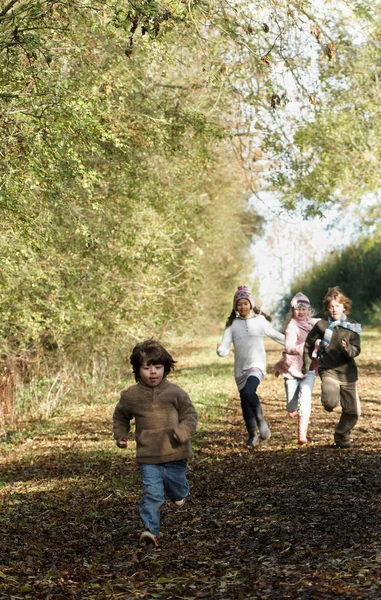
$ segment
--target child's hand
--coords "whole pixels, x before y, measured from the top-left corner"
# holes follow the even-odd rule
[[[116,442],[118,447],[121,448],[127,448],[127,439],[121,439]]]
[[[342,341],[342,348],[346,351],[348,350],[349,346],[349,345],[348,341],[344,338]]]
[[[173,431],[173,436],[175,440],[175,441],[180,442],[180,441],[176,433],[174,432]]]

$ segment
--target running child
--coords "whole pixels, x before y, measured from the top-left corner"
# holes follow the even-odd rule
[[[352,445],[350,441],[350,433],[356,424],[361,413],[360,403],[357,392],[356,383],[358,376],[357,366],[354,359],[361,353],[360,340],[361,325],[349,318],[352,303],[350,299],[345,296],[338,286],[329,288],[323,302],[324,311],[327,317],[318,321],[307,336],[304,349],[302,372],[306,375],[309,371],[316,340],[320,340],[318,356],[318,370],[321,381],[321,401],[325,410],[331,412],[340,402],[342,410],[340,419],[335,429],[333,448],[350,448]]]
[[[259,442],[257,428],[262,440],[270,439],[271,433],[263,414],[261,404],[257,393],[257,389],[266,374],[266,356],[264,342],[265,335],[277,342],[284,345],[284,335],[273,328],[269,323],[271,319],[257,308],[249,290],[246,286],[239,286],[233,298],[233,309],[227,321],[222,340],[217,346],[217,354],[221,357],[225,357],[230,353],[232,343],[234,347],[234,371],[235,379],[240,395],[242,412],[248,434],[246,445],[250,448],[254,447]]]
[[[286,409],[289,416],[293,418],[298,414],[298,445],[308,444],[307,433],[310,421],[312,392],[317,372],[317,359],[313,358],[307,376],[302,373],[304,345],[307,335],[319,319],[311,318],[311,305],[308,297],[299,291],[291,300],[291,318],[286,328],[285,335],[285,350],[280,361],[274,365],[275,375],[283,374],[286,394]]]
[[[137,384],[123,390],[113,415],[113,433],[118,447],[126,449],[131,420],[135,418],[136,458],[139,465],[143,488],[139,504],[139,512],[145,527],[140,537],[140,544],[149,544],[158,545],[160,536],[160,511],[165,499],[165,493],[176,507],[182,507],[189,492],[189,484],[186,476],[187,461],[192,455],[190,439],[194,432],[197,424],[197,413],[187,393],[167,380],[168,373],[173,369],[175,362],[166,349],[157,341],[150,339],[136,345],[131,354],[130,361]]]

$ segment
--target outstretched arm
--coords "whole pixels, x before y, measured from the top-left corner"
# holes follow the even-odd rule
[[[272,339],[277,342],[283,345],[285,344],[285,337],[283,333],[279,332],[272,327],[266,319],[265,324],[265,334]]]
[[[228,355],[230,353],[232,342],[233,344],[233,338],[231,328],[229,325],[224,331],[223,337],[221,343],[217,344],[217,353],[220,357],[224,357]]]
[[[301,370],[303,374],[307,374],[310,368],[312,360],[312,357],[315,346],[316,341],[322,337],[322,332],[316,324],[311,330],[308,335],[305,342],[304,346],[303,355],[303,365]]]

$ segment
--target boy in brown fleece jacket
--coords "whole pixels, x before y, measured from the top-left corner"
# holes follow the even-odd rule
[[[160,534],[160,509],[165,500],[165,492],[176,507],[182,507],[189,492],[189,486],[186,475],[187,461],[192,455],[190,439],[194,432],[197,424],[197,414],[189,396],[181,388],[169,382],[166,377],[176,363],[166,349],[158,342],[151,339],[136,345],[133,350],[130,359],[137,384],[122,391],[113,416],[113,434],[119,448],[126,448],[131,419],[135,419],[136,459],[139,465],[143,485],[143,489],[139,504],[139,512],[146,528],[140,536],[140,543],[158,545]]]
[[[335,428],[333,448],[351,448],[350,433],[355,426],[361,413],[361,408],[356,385],[358,374],[355,358],[360,354],[361,348],[360,341],[361,325],[349,318],[352,301],[344,295],[338,286],[329,288],[323,302],[324,310],[327,316],[316,323],[307,336],[304,348],[302,373],[307,374],[309,370],[316,343],[320,340],[318,355],[318,370],[321,381],[321,402],[326,411],[331,412],[340,404],[342,409],[340,419]]]

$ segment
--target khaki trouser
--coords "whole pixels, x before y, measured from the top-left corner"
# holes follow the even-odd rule
[[[335,429],[334,439],[336,443],[344,442],[348,442],[350,438],[350,432],[356,424],[361,413],[361,408],[356,386],[356,382],[343,382],[323,372],[321,375],[321,400],[322,404],[326,410],[331,411],[340,403],[342,408],[342,413],[339,421]]]

